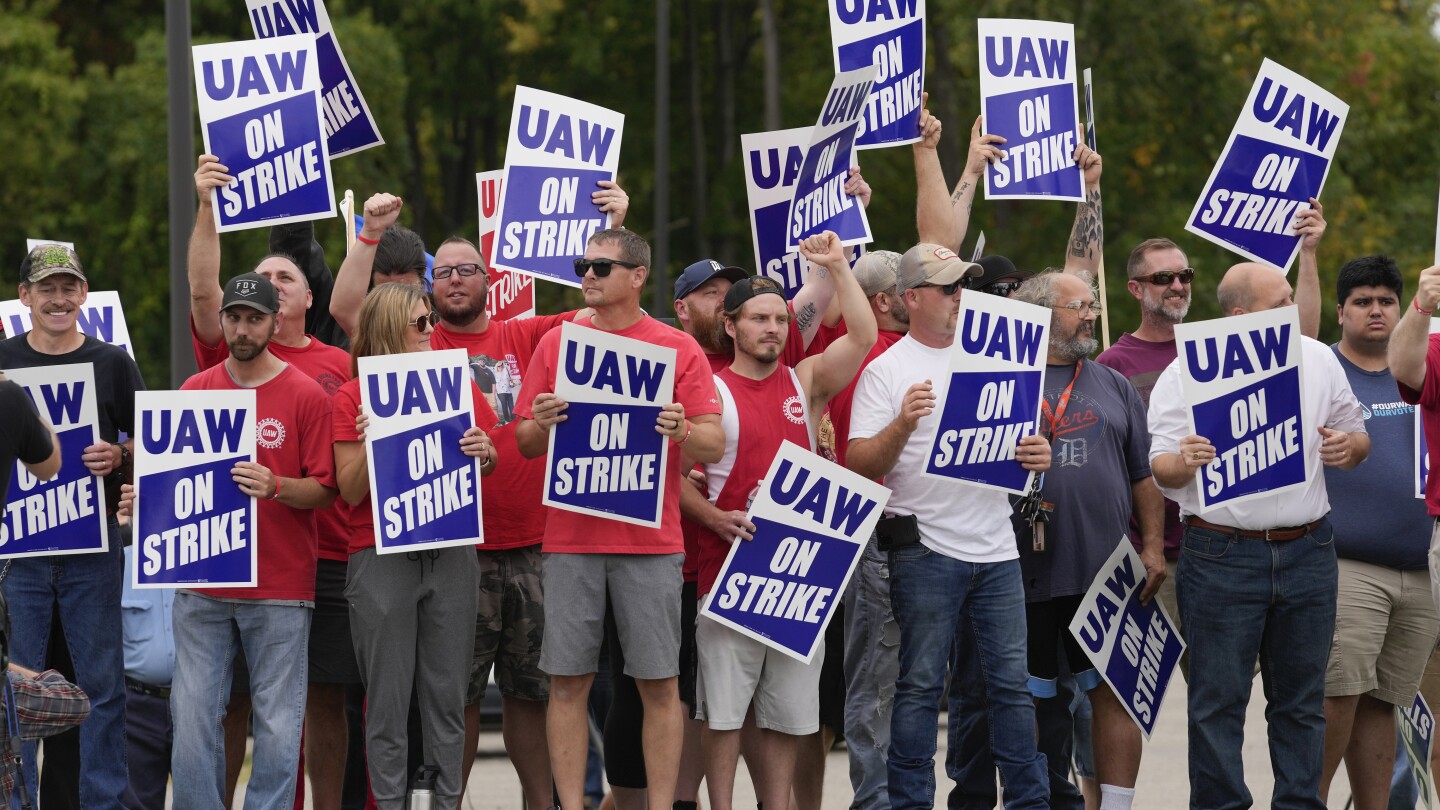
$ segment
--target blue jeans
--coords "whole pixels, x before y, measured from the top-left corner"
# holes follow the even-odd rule
[[[1004,783],[1004,803],[1007,810],[1049,809],[1045,759],[1037,750],[1034,708],[1026,685],[1027,668],[1024,596],[1018,560],[995,563],[971,563],[945,556],[918,544],[890,552],[892,606],[901,631],[900,670],[893,707],[887,775],[891,809],[933,808],[935,795],[934,758],[936,753],[939,702],[945,686],[952,648],[967,622],[974,629],[975,651],[987,700],[990,750]],[[956,709],[952,703],[951,723],[957,722]]]
[[[91,714],[80,727],[80,802],[83,807],[104,810],[121,810],[121,797],[129,783],[126,755],[124,664],[120,605],[123,573],[123,550],[116,525],[110,524],[109,552],[12,559],[2,584],[10,615],[10,655],[17,664],[36,670],[45,670],[53,607],[56,603],[78,683],[91,699]],[[35,742],[22,747],[26,781],[32,800],[37,783]]]
[[[254,738],[252,769],[246,790],[245,810],[289,810],[293,804],[307,689],[308,639],[312,608],[298,604],[255,604],[222,601],[183,591],[177,594],[173,605],[176,664],[170,701],[174,736],[171,766],[175,806],[200,810],[220,810],[223,806],[225,762],[223,724],[237,645],[242,645],[249,666]]]
[[[873,536],[865,548],[844,596],[845,644],[843,663],[845,680],[844,735],[848,752],[850,778],[854,794],[850,810],[889,810],[886,776],[886,758],[890,741],[891,711],[899,667],[900,630],[891,607],[889,563],[884,552],[879,551]]]
[[[1177,576],[1177,594],[1191,660],[1188,698],[1190,807],[1208,810],[1251,808],[1253,799],[1245,783],[1241,756],[1246,708],[1251,695],[1254,661],[1259,658],[1267,704],[1268,738],[1276,785],[1270,806],[1276,810],[1323,809],[1318,793],[1322,773],[1325,719],[1323,710],[1324,676],[1334,632],[1337,591],[1337,565],[1331,525],[1325,520],[1314,532],[1288,542],[1270,542],[1191,527],[1185,532]]]

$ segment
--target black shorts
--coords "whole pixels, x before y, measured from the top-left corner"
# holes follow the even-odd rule
[[[844,630],[845,622],[843,605],[837,605],[825,632],[825,653],[819,683],[819,721],[822,726],[827,726],[839,737],[843,738],[846,689],[843,667],[845,644]]]
[[[1071,623],[1083,599],[1083,595],[1072,595],[1026,604],[1028,669],[1032,684],[1032,694],[1036,679],[1052,682],[1059,677],[1061,648],[1068,665],[1068,672],[1077,675],[1077,682],[1088,684],[1081,687],[1086,691],[1095,684],[1079,677],[1088,670],[1095,670],[1094,665],[1069,629]]]
[[[361,679],[352,643],[348,602],[344,594],[348,562],[323,559],[317,560],[315,603],[308,642],[308,681],[312,683],[335,684],[360,684]]]
[[[686,704],[689,716],[693,719],[696,702],[696,692],[698,657],[695,634],[698,611],[698,583],[687,581],[682,584],[681,623],[681,638],[678,685],[680,700]]]

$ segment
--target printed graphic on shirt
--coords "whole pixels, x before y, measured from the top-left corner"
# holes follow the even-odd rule
[[[1087,464],[1091,449],[1100,447],[1109,423],[1108,418],[1102,404],[1076,388],[1062,418],[1057,426],[1052,440],[1053,464],[1057,467],[1082,467]],[[1052,409],[1056,407],[1060,392],[1047,393],[1046,400]]]
[[[521,387],[522,378],[518,361],[515,355],[507,354],[503,359],[496,359],[485,354],[469,355],[469,369],[473,379],[491,406],[498,419],[497,426],[507,424],[515,419],[515,398]]]

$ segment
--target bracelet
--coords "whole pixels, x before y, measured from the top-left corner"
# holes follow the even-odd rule
[[[1429,316],[1433,315],[1435,309],[1427,310],[1421,308],[1418,302],[1418,294],[1412,301],[1414,309],[1422,315]]]
[[[686,423],[687,429],[683,438],[676,442],[677,446],[683,446],[689,439],[693,431],[693,424],[687,418]]]
[[[356,235],[356,240],[367,245],[373,246],[377,246],[381,241],[377,239],[373,240],[365,237],[363,233],[357,232]]]
[[[277,475],[275,478],[275,488],[272,494],[266,500],[274,500],[278,498],[281,488],[281,478]]]

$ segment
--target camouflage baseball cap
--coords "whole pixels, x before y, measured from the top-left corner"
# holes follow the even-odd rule
[[[82,281],[88,283],[88,279],[85,274],[77,254],[71,248],[57,244],[40,244],[28,253],[21,266],[21,283],[28,285],[57,274],[66,273],[77,277]]]

